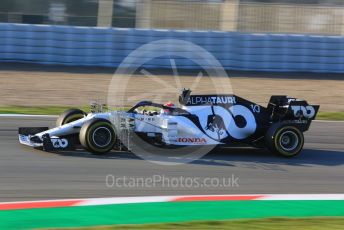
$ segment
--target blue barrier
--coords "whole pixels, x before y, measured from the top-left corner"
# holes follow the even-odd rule
[[[12,61],[85,66],[99,66],[116,67],[133,51],[139,47],[150,42],[162,39],[179,39],[191,42],[204,48],[217,58],[226,70],[285,71],[320,72],[344,72],[344,37],[338,36],[320,36],[285,34],[248,34],[232,32],[163,30],[106,28],[59,26],[35,25],[0,23],[0,62]],[[170,68],[169,57],[174,56],[179,68],[192,69],[200,68],[193,62],[181,57],[184,52],[176,51],[166,44],[166,48],[160,51],[152,52],[147,52],[147,56],[161,56],[144,65],[150,68]],[[202,66],[207,69],[212,66]]]

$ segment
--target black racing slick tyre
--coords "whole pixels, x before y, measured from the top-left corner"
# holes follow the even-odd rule
[[[303,134],[297,127],[290,125],[280,123],[276,123],[269,128],[265,136],[266,145],[271,152],[276,153],[282,156],[287,157],[292,157],[298,155],[301,151],[303,147],[304,143],[304,138]]]
[[[116,141],[116,137],[114,129],[111,123],[104,119],[92,119],[84,124],[81,128],[79,136],[80,143],[84,148],[94,154],[104,154],[112,150]]]
[[[56,121],[56,126],[58,127],[68,123],[70,123],[74,121],[78,120],[86,116],[87,114],[83,111],[79,109],[68,109],[61,114]]]

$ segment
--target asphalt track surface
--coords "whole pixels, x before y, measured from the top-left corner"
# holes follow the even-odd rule
[[[344,193],[344,122],[313,122],[311,128],[305,135],[306,142],[302,153],[295,158],[287,159],[276,156],[266,151],[246,148],[240,149],[223,149],[214,151],[201,159],[188,164],[169,166],[152,163],[141,159],[133,154],[125,152],[113,152],[104,156],[95,156],[83,151],[56,153],[48,153],[22,146],[18,143],[17,130],[18,126],[48,126],[53,127],[55,118],[11,117],[0,117],[0,201],[10,201],[77,198],[159,195],[216,194],[229,194],[322,193]],[[130,184],[131,178],[142,178],[149,181],[146,183]],[[110,180],[112,186],[106,186],[106,175],[115,176],[107,178],[119,178],[115,184]],[[234,178],[232,184],[228,182],[224,183],[222,178]],[[206,178],[218,178],[211,181],[205,181]],[[164,183],[157,181],[164,177]],[[155,178],[155,185],[149,178]]]

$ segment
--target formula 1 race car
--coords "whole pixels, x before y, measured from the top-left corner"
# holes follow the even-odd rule
[[[179,97],[180,108],[171,104],[167,105],[160,104],[149,101],[141,101],[127,111],[111,111],[107,112],[97,111],[98,105],[94,105],[91,113],[87,114],[79,109],[70,109],[61,114],[57,120],[56,128],[50,129],[46,127],[26,128],[19,128],[19,143],[47,151],[72,150],[81,147],[95,154],[104,154],[115,148],[119,148],[124,145],[130,150],[129,141],[131,134],[135,134],[150,145],[162,147],[181,146],[202,146],[206,145],[241,146],[249,146],[268,149],[283,156],[289,157],[297,155],[303,149],[304,139],[303,132],[308,130],[319,109],[319,105],[310,105],[304,100],[283,96],[271,96],[267,108],[231,94],[215,95],[192,95],[190,90],[184,89]],[[124,141],[123,136],[128,137],[128,142]]]

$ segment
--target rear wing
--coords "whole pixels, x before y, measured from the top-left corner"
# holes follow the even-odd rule
[[[267,109],[273,121],[290,120],[296,120],[309,121],[314,120],[318,112],[320,105],[309,105],[305,100],[289,97],[284,95],[282,96],[271,96]]]

